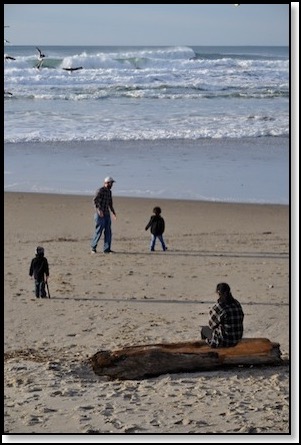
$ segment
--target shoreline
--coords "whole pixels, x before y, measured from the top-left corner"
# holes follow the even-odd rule
[[[150,141],[112,141],[60,142],[12,143],[4,145],[5,157],[4,191],[32,192],[93,195],[103,177],[110,175],[117,179],[113,192],[115,196],[169,199],[179,199],[211,202],[275,204],[289,205],[289,138],[269,137],[262,138],[186,140]]]
[[[131,200],[144,201],[142,200],[151,201],[164,201],[192,203],[211,204],[224,205],[251,206],[255,206],[290,207],[290,203],[278,203],[256,202],[237,202],[218,200],[193,199],[171,198],[158,197],[144,196],[146,197],[138,196],[128,196],[115,194],[113,189],[113,200]],[[59,198],[60,197],[88,198],[93,199],[93,194],[85,193],[87,194],[72,193],[74,192],[66,193],[44,192],[23,191],[4,190],[4,194],[10,194],[34,196],[50,196]]]

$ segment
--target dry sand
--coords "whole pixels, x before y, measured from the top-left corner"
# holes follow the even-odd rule
[[[209,307],[216,301],[215,288],[219,281],[229,282],[233,294],[242,304],[245,314],[245,337],[265,337],[279,344],[284,359],[290,356],[289,207],[280,205],[255,205],[113,197],[118,220],[112,222],[113,233],[112,254],[90,254],[90,240],[94,230],[92,197],[5,192],[4,196],[5,224],[4,309],[5,388],[4,411],[4,434],[114,434],[177,435],[238,434],[241,441],[250,434],[268,435],[273,434],[290,435],[290,366],[255,368],[250,367],[206,372],[170,374],[138,381],[109,381],[104,377],[97,377],[84,360],[101,349],[113,350],[128,345],[198,340],[200,325],[207,324]],[[50,267],[49,286],[52,298],[39,300],[34,297],[33,282],[27,273],[36,245],[43,245]],[[155,205],[160,205],[166,222],[165,240],[169,250],[162,252],[159,243],[154,253],[149,252],[150,232],[144,230]],[[102,238],[97,250],[102,248]]]

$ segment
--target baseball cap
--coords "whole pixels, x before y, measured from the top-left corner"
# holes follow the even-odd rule
[[[110,183],[117,182],[110,176],[109,176],[104,179],[104,183]]]

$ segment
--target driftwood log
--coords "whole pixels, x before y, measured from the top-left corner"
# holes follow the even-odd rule
[[[95,374],[102,376],[107,376],[111,379],[142,379],[168,373],[193,372],[217,369],[221,367],[251,365],[278,365],[282,364],[281,354],[278,342],[274,343],[265,338],[244,338],[235,347],[216,348],[212,348],[206,344],[204,340],[186,342],[153,344],[137,346],[130,346],[114,351],[101,350],[88,359]]]

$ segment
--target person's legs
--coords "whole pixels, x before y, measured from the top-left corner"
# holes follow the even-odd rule
[[[153,251],[155,250],[156,238],[156,236],[152,234],[151,235],[150,250]]]
[[[97,246],[103,230],[105,221],[104,217],[100,217],[97,212],[96,212],[94,216],[95,226],[95,231],[93,237],[91,241],[91,247],[92,251],[96,251]]]
[[[36,279],[35,281],[35,294],[36,298],[40,298],[40,284]]]
[[[211,340],[213,331],[211,329],[209,326],[203,326],[201,329],[201,337],[203,340],[207,339]]]
[[[105,215],[104,218],[104,252],[110,252],[111,250],[112,233],[111,228],[111,219],[110,215]]]
[[[47,294],[46,296],[45,283],[44,281],[40,283],[40,297],[42,298],[46,298]]]
[[[163,235],[158,235],[158,239],[160,240],[162,247],[163,251],[166,251],[166,247],[163,237]]]

